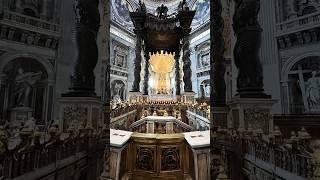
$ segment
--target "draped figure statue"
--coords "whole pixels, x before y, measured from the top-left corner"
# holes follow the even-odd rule
[[[306,95],[307,99],[310,109],[316,109],[320,108],[320,77],[316,77],[317,73],[318,72],[314,71],[312,73],[312,77],[307,80],[306,85]]]
[[[33,86],[38,80],[40,80],[42,73],[42,72],[35,73],[33,72],[23,72],[25,71],[21,68],[18,69],[18,74],[15,79],[15,87],[14,91],[15,97],[15,106],[22,107],[28,107],[30,104],[30,93],[32,92]]]

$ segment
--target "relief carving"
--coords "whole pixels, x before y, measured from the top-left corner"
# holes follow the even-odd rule
[[[155,158],[154,155],[154,149],[149,148],[145,147],[139,147],[137,148],[136,161],[136,167],[141,170],[153,171],[155,170],[154,165]]]
[[[161,155],[161,170],[163,171],[176,170],[180,168],[180,152],[177,146],[172,148],[166,148],[162,150]]]
[[[267,132],[269,128],[269,122],[271,118],[271,117],[270,113],[268,109],[261,109],[249,108],[244,110],[244,114],[245,126],[246,129],[250,128],[258,130],[259,129],[264,130],[262,131]]]

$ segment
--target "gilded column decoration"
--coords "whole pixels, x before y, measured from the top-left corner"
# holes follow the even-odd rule
[[[140,75],[141,69],[141,49],[142,39],[139,33],[137,32],[135,33],[137,34],[136,41],[136,53],[135,51],[136,56],[134,64],[135,64],[134,73],[134,80],[132,90],[134,92],[139,92],[140,90],[140,83],[141,79]]]
[[[225,71],[226,71],[224,55],[225,49],[225,43],[223,35],[224,29],[224,22],[222,16],[222,5],[220,0],[214,0],[211,4],[211,32],[210,37],[211,35],[211,47],[210,66],[213,67],[210,74],[214,77],[210,79],[210,86],[214,88],[210,93],[210,99],[212,103],[213,101],[213,106],[217,107],[226,106],[226,86],[224,78]]]
[[[175,71],[176,75],[175,79],[176,83],[176,95],[181,95],[181,91],[180,80],[181,75],[180,77],[180,64],[179,60],[180,58],[180,54],[179,52],[175,52]]]
[[[74,71],[73,75],[71,79],[71,88],[72,92],[64,95],[66,96],[83,96],[81,97],[95,96],[95,82],[94,69],[97,63],[98,59],[97,35],[99,30],[100,24],[100,16],[98,7],[99,5],[99,0],[76,0],[74,6],[76,17],[76,26],[77,30],[76,35],[76,41],[78,50],[77,59],[75,64]]]
[[[237,39],[234,50],[234,54],[235,64],[239,71],[237,79],[237,91],[241,97],[265,97],[263,86],[263,72],[262,67],[259,56],[259,51],[261,47],[261,36],[262,30],[260,25],[258,21],[258,14],[260,10],[260,1],[244,0],[236,0],[235,12],[233,18],[233,28],[236,35]]]
[[[148,95],[148,90],[149,74],[150,59],[150,55],[148,51],[146,51],[145,54],[145,70],[144,85],[144,95]]]

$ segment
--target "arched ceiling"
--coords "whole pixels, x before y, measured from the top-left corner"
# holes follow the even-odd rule
[[[127,29],[131,31],[133,30],[133,26],[132,22],[130,18],[129,11],[135,11],[138,7],[139,0],[111,0],[111,4],[112,20],[116,22]],[[192,28],[194,29],[198,27],[207,22],[208,22],[210,14],[210,0],[187,0],[188,5],[191,9],[196,10],[196,14],[194,20],[192,24]],[[162,5],[163,4],[167,6],[169,10],[168,14],[172,14],[176,12],[177,12],[177,8],[179,4],[182,0],[142,0],[140,1],[144,2],[147,8],[148,13],[155,14],[156,12],[156,8]]]

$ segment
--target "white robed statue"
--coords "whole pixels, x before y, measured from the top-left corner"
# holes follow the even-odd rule
[[[316,77],[317,73],[318,72],[314,71],[312,73],[312,77],[308,79],[308,81],[306,83],[306,95],[309,106],[311,110],[318,109],[320,108],[320,77]]]
[[[33,85],[41,78],[42,72],[35,73],[33,72],[23,72],[25,71],[21,68],[18,69],[18,74],[15,79],[15,90],[14,90],[16,106],[23,107],[28,107],[29,105],[29,98],[30,94],[32,91]]]

